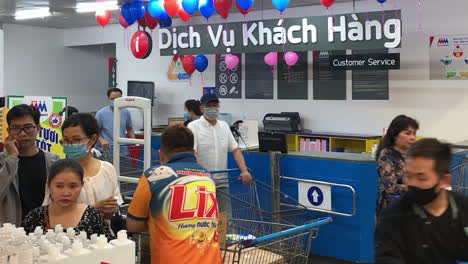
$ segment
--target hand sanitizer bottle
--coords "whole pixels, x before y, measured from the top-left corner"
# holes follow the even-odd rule
[[[115,264],[134,264],[136,259],[135,252],[135,242],[129,239],[128,239],[126,230],[122,230],[117,233],[117,239],[115,239],[110,242],[115,248],[115,257],[116,261]]]

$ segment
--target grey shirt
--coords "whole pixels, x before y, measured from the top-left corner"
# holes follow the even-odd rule
[[[18,168],[19,158],[8,155],[8,153],[4,152],[0,154],[0,224],[7,223],[11,223],[19,226],[21,223],[22,212],[19,191]],[[50,166],[56,161],[60,159],[55,153],[44,152],[46,165],[46,174],[48,175]]]

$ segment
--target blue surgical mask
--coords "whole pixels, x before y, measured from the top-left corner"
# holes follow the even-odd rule
[[[65,145],[63,146],[63,150],[66,155],[67,158],[70,159],[80,159],[86,156],[88,152],[87,149],[87,143],[83,143],[81,144],[69,145]]]
[[[111,108],[114,108],[114,100],[111,100],[110,105]]]
[[[183,115],[184,119],[187,121],[191,119],[191,116],[186,112],[184,112]]]

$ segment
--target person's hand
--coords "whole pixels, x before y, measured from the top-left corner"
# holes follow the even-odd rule
[[[110,144],[107,140],[103,139],[102,138],[101,145],[105,148],[109,148],[110,146]]]
[[[247,171],[241,171],[239,178],[241,179],[244,184],[250,184],[252,180],[252,177],[250,173],[246,170]]]
[[[19,145],[17,141],[13,138],[10,136],[8,136],[5,141],[5,142],[4,146],[7,151],[9,155],[16,157],[19,155]]]
[[[106,218],[108,218],[112,217],[115,212],[116,212],[118,208],[117,199],[113,198],[115,197],[110,197],[96,203],[94,207],[98,210],[102,212]]]

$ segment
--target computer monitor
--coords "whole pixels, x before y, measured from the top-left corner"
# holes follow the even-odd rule
[[[279,151],[283,153],[287,153],[287,137],[285,133],[277,132],[273,132],[261,131],[263,132],[258,132],[259,146],[260,151],[263,152],[275,151]]]

